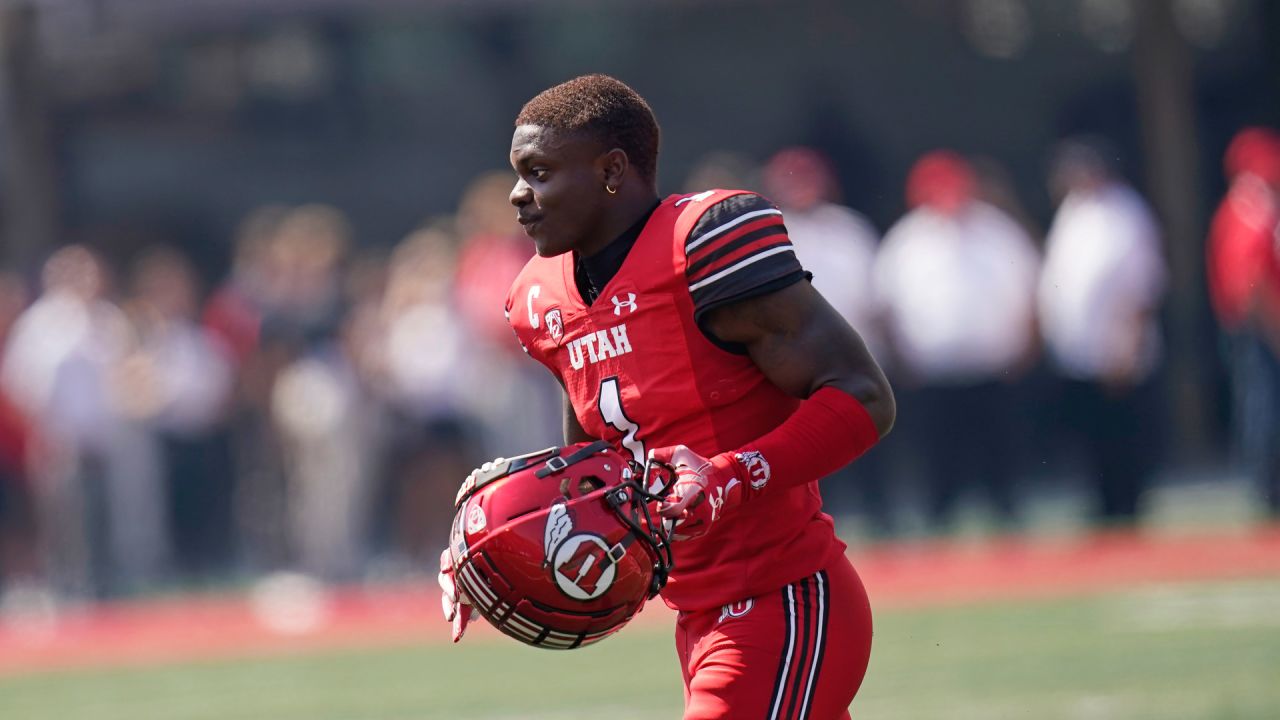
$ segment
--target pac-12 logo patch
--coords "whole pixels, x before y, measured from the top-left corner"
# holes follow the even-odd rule
[[[582,601],[588,601],[601,596],[609,589],[616,575],[616,566],[610,555],[610,548],[602,538],[589,534],[578,534],[568,538],[555,549],[552,560],[552,574],[560,590],[571,598]]]
[[[749,451],[736,454],[737,461],[742,464],[747,471],[749,484],[755,491],[764,487],[771,478],[771,467],[759,451]]]
[[[550,337],[556,344],[560,344],[563,338],[564,331],[562,314],[559,308],[554,308],[547,311],[544,315]]]

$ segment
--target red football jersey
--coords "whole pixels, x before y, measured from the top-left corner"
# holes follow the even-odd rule
[[[575,285],[573,253],[531,259],[513,284],[507,300],[508,320],[528,354],[546,366],[564,385],[581,427],[594,437],[607,439],[642,463],[651,448],[682,444],[705,456],[738,448],[776,428],[801,402],[774,386],[745,354],[738,354],[713,344],[696,325],[694,295],[754,262],[791,249],[777,209],[758,210],[730,219],[691,242],[690,232],[710,207],[744,191],[717,191],[667,197],[654,211],[616,275],[588,306]],[[663,595],[670,606],[691,612],[770,592],[824,567],[846,548],[835,536],[831,518],[822,512],[817,477],[811,481],[737,508],[701,538],[675,543],[675,566]],[[699,269],[690,273],[690,257]]]

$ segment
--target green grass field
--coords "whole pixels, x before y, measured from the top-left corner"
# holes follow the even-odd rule
[[[879,612],[871,669],[853,709],[856,718],[979,720],[1018,718],[1077,720],[1280,719],[1280,580],[1155,587],[1087,598]],[[668,631],[636,626],[600,645],[577,652],[549,653],[487,635],[454,647],[433,645],[125,669],[56,672],[0,680],[0,719],[9,720],[493,720],[679,718],[681,685]]]

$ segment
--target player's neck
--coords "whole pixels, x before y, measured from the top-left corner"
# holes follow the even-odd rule
[[[588,304],[593,303],[603,289],[620,270],[631,250],[646,226],[653,213],[660,205],[656,197],[648,210],[625,231],[593,255],[588,257],[579,254],[575,256],[575,279],[580,295]]]
[[[635,224],[650,214],[658,202],[657,192],[650,188],[636,188],[630,191],[624,187],[614,199],[616,203],[604,219],[599,230],[591,240],[575,249],[579,257],[590,257],[598,253],[618,238],[632,229]]]

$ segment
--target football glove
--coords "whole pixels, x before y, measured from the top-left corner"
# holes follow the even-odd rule
[[[706,534],[714,523],[742,502],[744,489],[730,455],[724,454],[708,459],[681,445],[651,450],[649,458],[650,462],[664,463],[674,468],[675,478],[665,499],[658,507],[658,514],[670,522],[671,538],[675,541],[689,540]]]
[[[441,553],[440,564],[440,569],[437,579],[442,592],[441,604],[445,620],[452,623],[452,640],[455,644],[460,641],[474,613],[474,609],[465,596],[456,586],[449,550],[447,549]]]

